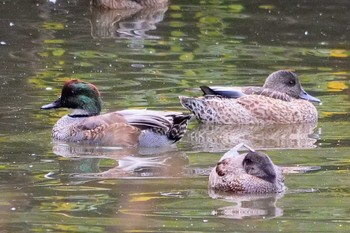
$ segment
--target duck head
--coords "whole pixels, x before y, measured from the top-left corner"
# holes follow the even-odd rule
[[[319,99],[310,95],[305,91],[301,85],[297,76],[295,73],[285,70],[281,70],[274,72],[268,76],[263,87],[263,88],[270,89],[274,91],[278,91],[286,94],[296,99],[300,99],[299,98],[307,100],[313,102],[318,102],[319,104],[320,100]]]
[[[271,183],[274,183],[276,179],[276,170],[274,165],[270,158],[265,154],[261,152],[253,151],[249,151],[243,160],[242,165],[246,173],[267,181]]]
[[[63,108],[67,108],[72,109],[77,112],[81,115],[86,115],[91,116],[100,114],[102,102],[101,102],[100,93],[97,88],[97,87],[90,83],[85,82],[77,79],[73,80],[70,80],[65,83],[62,89],[61,96],[55,101],[49,104],[41,106],[41,109],[45,110],[50,109]]]
[[[238,168],[243,168],[244,172],[241,175],[245,173],[273,184],[276,180],[276,168],[270,158],[265,154],[261,152],[253,151],[249,151],[244,157],[241,166],[238,161],[227,158],[221,161],[217,164],[216,171],[219,176],[225,176],[229,175],[234,174],[233,170],[236,170]]]

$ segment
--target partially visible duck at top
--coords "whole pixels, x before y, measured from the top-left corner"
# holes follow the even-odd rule
[[[212,170],[210,174],[208,187],[213,190],[223,192],[227,192],[241,194],[252,194],[275,193],[280,193],[285,191],[284,178],[281,168],[275,165],[269,157],[269,156],[261,152],[256,151],[242,143],[240,143],[229,151],[225,153],[217,164]],[[237,150],[244,146],[248,148],[248,153],[239,154]]]
[[[132,147],[136,146],[149,147],[158,147],[167,146],[180,140],[186,131],[188,121],[192,116],[174,112],[166,112],[146,110],[126,110],[100,114],[102,105],[99,90],[93,84],[79,80],[69,80],[64,84],[60,97],[52,103],[42,106],[41,109],[69,108],[73,111],[59,119],[52,129],[52,136],[54,140],[65,142],[75,142],[107,146],[121,146]]]
[[[110,9],[122,10],[129,9],[138,9],[147,8],[154,7],[152,8],[161,7],[166,7],[168,4],[168,0],[92,0],[90,5],[101,8]]]
[[[200,86],[205,96],[196,98],[191,97],[179,96],[182,105],[193,113],[200,122],[205,123],[228,124],[282,124],[305,123],[317,122],[318,118],[317,108],[310,102],[320,102],[320,100],[308,94],[302,87],[296,74],[286,70],[280,70],[269,75],[262,87],[247,87],[237,88]]]

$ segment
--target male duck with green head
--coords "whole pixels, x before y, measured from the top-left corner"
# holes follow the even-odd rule
[[[156,147],[167,146],[181,139],[186,130],[188,121],[192,116],[171,112],[167,112],[144,110],[127,110],[108,113],[101,115],[101,102],[100,93],[95,85],[79,80],[70,80],[65,83],[62,89],[61,96],[53,103],[42,106],[41,109],[67,108],[72,109],[71,113],[60,118],[52,129],[52,136],[54,140],[66,142],[77,142],[90,144],[124,146],[128,147],[133,146]]]

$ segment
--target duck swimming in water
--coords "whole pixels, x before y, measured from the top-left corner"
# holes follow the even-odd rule
[[[188,121],[192,116],[179,113],[145,110],[126,110],[100,114],[102,104],[99,91],[96,86],[90,83],[75,79],[67,81],[62,88],[61,96],[54,102],[40,107],[43,109],[67,108],[72,109],[71,113],[60,118],[53,127],[52,132],[52,136],[54,140],[66,142],[75,142],[100,145],[109,146],[124,146],[131,147],[135,146],[152,147],[158,147],[167,146],[180,140],[186,131]]]
[[[273,163],[269,156],[261,152],[256,151],[240,143],[229,151],[226,152],[211,172],[209,178],[209,188],[217,191],[237,193],[243,194],[248,193],[262,194],[263,193],[279,193],[285,190],[283,173],[281,169]],[[248,153],[240,154],[238,153],[238,149],[242,147],[243,145],[249,149]]]
[[[240,88],[216,87],[201,86],[204,96],[199,98],[179,96],[182,105],[193,113],[200,122],[205,123],[228,124],[282,124],[305,123],[317,122],[318,118],[317,108],[310,102],[320,102],[320,100],[308,94],[302,87],[296,74],[292,72],[284,70],[280,70],[269,75],[262,87],[244,87]]]

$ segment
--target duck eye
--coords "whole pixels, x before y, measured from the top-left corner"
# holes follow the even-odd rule
[[[295,85],[296,81],[295,83],[295,80],[291,80],[287,83],[289,83],[289,85]]]

